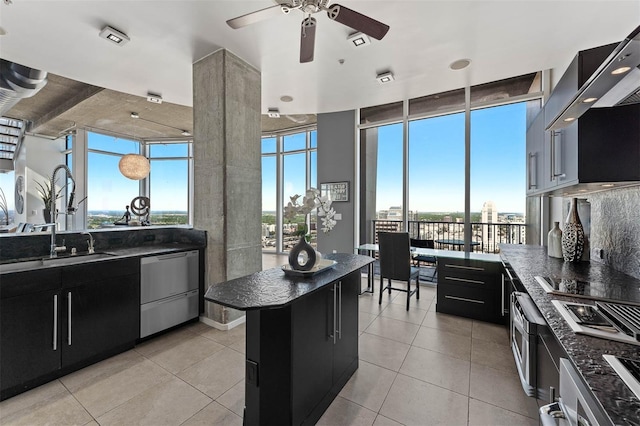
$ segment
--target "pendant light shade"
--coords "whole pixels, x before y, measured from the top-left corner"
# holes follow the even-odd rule
[[[150,169],[150,163],[148,159],[142,155],[136,154],[125,154],[119,162],[119,171],[126,177],[133,180],[141,180],[148,176]]]

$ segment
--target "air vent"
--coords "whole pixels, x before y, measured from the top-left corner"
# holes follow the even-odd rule
[[[638,90],[638,91],[632,94],[628,97],[619,103],[617,104],[620,105],[626,105],[640,103],[640,90]]]

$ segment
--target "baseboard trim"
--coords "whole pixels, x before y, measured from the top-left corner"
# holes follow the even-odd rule
[[[227,331],[246,322],[246,315],[245,315],[232,321],[228,323],[224,324],[203,316],[199,316],[199,321],[219,330]]]

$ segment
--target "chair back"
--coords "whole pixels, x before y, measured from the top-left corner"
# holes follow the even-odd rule
[[[404,232],[378,232],[379,255],[380,269],[381,277],[396,280],[409,281],[411,273],[411,264],[410,241],[408,233]]]
[[[421,248],[434,249],[435,247],[434,240],[432,239],[416,239],[410,238],[410,243],[412,247]]]

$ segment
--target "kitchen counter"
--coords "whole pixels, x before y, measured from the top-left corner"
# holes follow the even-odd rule
[[[15,259],[9,259],[0,261],[0,274],[4,273],[17,272],[29,270],[58,267],[79,264],[83,264],[130,257],[141,257],[203,248],[202,245],[190,243],[163,243],[165,244],[143,245],[132,247],[120,247],[103,251],[97,252],[93,255],[89,255],[85,252],[81,252],[76,255],[64,254],[60,255],[56,258],[49,258],[49,256],[43,256]]]
[[[573,301],[580,303],[590,303],[585,299],[581,299],[547,294],[537,282],[533,276],[547,276],[580,280],[618,286],[627,287],[631,295],[635,297],[634,291],[640,291],[640,280],[624,274],[598,262],[583,262],[576,264],[565,263],[562,259],[548,257],[545,247],[537,246],[500,244],[501,256],[511,266],[533,300],[572,362],[613,423],[617,425],[637,425],[640,418],[640,401],[602,357],[603,353],[635,359],[640,358],[640,346],[575,334],[551,303],[553,299]]]

